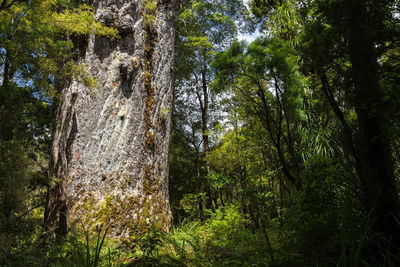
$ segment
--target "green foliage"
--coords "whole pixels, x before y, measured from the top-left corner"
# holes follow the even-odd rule
[[[277,151],[277,159],[283,167],[283,173],[290,182],[298,187],[301,182],[295,173],[294,168],[300,168],[297,156],[297,148],[295,144],[297,137],[297,129],[303,122],[305,115],[303,103],[304,89],[306,84],[303,75],[299,72],[299,68],[296,62],[296,54],[288,43],[276,38],[260,37],[249,45],[244,42],[235,42],[224,52],[217,54],[212,64],[217,73],[213,86],[218,90],[233,92],[235,101],[240,107],[239,112],[249,119],[257,120],[252,123],[259,123],[266,131],[270,143]]]
[[[149,26],[153,25],[155,23],[157,8],[157,0],[144,0],[144,8],[145,12],[144,17],[145,24]]]
[[[180,201],[180,205],[187,215],[188,217],[194,219],[199,216],[200,212],[199,207],[199,202],[204,202],[206,197],[206,193],[202,193],[192,194],[189,193],[184,195]]]
[[[169,240],[172,252],[175,254],[176,261],[183,263],[186,266],[221,266],[254,265],[258,266],[263,265],[268,261],[262,246],[263,242],[259,238],[246,228],[246,224],[250,222],[242,215],[237,207],[230,206],[225,209],[216,210],[216,212],[209,215],[211,215],[202,226],[197,222],[193,222],[187,223],[175,229]]]
[[[305,82],[303,77],[299,72],[293,49],[284,42],[276,38],[271,39],[265,38],[258,38],[246,48],[245,42],[239,43],[235,41],[229,49],[225,52],[218,54],[212,64],[213,67],[217,69],[217,75],[214,86],[218,89],[223,88],[237,88],[242,92],[244,96],[249,98],[257,105],[261,104],[263,96],[267,102],[272,97],[281,98],[282,104],[286,112],[291,112],[293,117],[302,103],[301,97]],[[255,100],[252,91],[261,93]]]
[[[131,236],[131,241],[133,245],[132,248],[137,252],[135,253],[141,252],[143,253],[145,257],[151,257],[155,256],[158,251],[158,247],[163,244],[163,242],[165,238],[166,233],[161,229],[156,228],[153,224],[144,233],[137,235]]]
[[[79,7],[71,9],[67,8],[58,9],[58,2],[51,0],[44,1],[35,1],[23,2],[13,6],[6,11],[2,11],[0,32],[5,33],[0,36],[3,49],[1,52],[7,62],[2,62],[9,65],[9,72],[3,74],[8,76],[7,79],[11,79],[15,76],[27,83],[33,82],[35,90],[52,94],[53,84],[48,82],[49,78],[55,77],[59,74],[63,75],[59,68],[61,62],[65,63],[71,59],[71,54],[72,42],[67,38],[60,38],[62,35],[73,36],[85,34],[97,34],[106,36],[114,39],[117,35],[115,30],[103,25],[95,20],[90,7],[86,5],[80,5]],[[58,10],[64,10],[60,13]]]
[[[96,34],[108,37],[112,39],[117,37],[117,33],[115,29],[109,27],[105,27],[102,23],[96,20],[92,11],[92,7],[91,7],[86,4],[81,4],[78,8],[72,9],[66,9],[62,12],[58,13],[58,12],[51,13],[51,16],[48,23],[54,23],[56,30],[60,30],[65,33],[69,35],[73,34],[77,35],[88,34]]]
[[[191,164],[197,171],[191,173],[191,180],[195,182],[189,190],[185,188],[186,193],[193,193],[198,194],[205,190],[207,197],[199,199],[197,209],[200,219],[204,219],[204,211],[203,207],[212,208],[212,192],[206,176],[209,175],[209,165],[206,156],[213,144],[210,140],[211,129],[216,123],[220,116],[215,112],[219,97],[211,90],[209,86],[214,74],[210,68],[210,64],[216,52],[221,50],[241,31],[249,30],[249,24],[245,17],[246,8],[242,1],[217,1],[213,0],[201,1],[190,1],[188,7],[181,13],[177,28],[175,71],[175,109],[173,114],[176,118],[174,131],[178,133],[172,137],[185,139],[193,149],[186,149],[193,155]],[[173,179],[179,175],[172,174],[171,181],[175,184],[185,184],[185,181]],[[172,209],[178,210],[179,201],[172,201]],[[179,164],[179,162],[171,161],[173,163]]]
[[[0,244],[10,249],[28,242],[27,236],[36,235],[40,230],[41,217],[45,195],[46,175],[50,134],[49,130],[50,108],[48,104],[33,97],[30,89],[26,87],[21,90],[13,82],[5,94],[7,101],[2,111],[3,119],[1,123],[0,150]],[[15,105],[15,103],[27,103],[23,105]],[[31,210],[34,206],[38,209]]]
[[[80,234],[73,231],[60,242],[56,243],[50,240],[46,240],[46,245],[36,246],[38,245],[31,246],[26,248],[22,255],[8,255],[5,259],[6,266],[21,266],[25,265],[30,266],[52,266],[56,267],[67,266],[93,267],[104,266],[116,266],[114,264],[117,259],[114,248],[108,246],[106,253],[103,249],[107,246],[106,237],[109,227],[107,227],[104,232],[100,229],[96,233],[91,233],[84,229]]]

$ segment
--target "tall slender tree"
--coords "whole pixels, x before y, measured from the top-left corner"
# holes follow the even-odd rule
[[[210,150],[212,146],[210,139],[210,132],[212,128],[213,114],[213,98],[215,101],[215,95],[211,90],[210,85],[213,75],[209,65],[213,58],[216,51],[220,50],[228,45],[230,41],[235,39],[239,31],[250,25],[245,23],[245,7],[242,1],[220,1],[210,0],[204,1],[194,0],[191,4],[182,14],[178,25],[177,52],[178,56],[175,64],[178,74],[176,77],[176,98],[179,100],[186,99],[187,110],[197,110],[193,113],[198,115],[195,124],[192,117],[191,125],[186,124],[188,129],[194,130],[194,135],[190,133],[194,138],[197,134],[201,136],[199,145],[197,161],[197,174],[199,181],[199,185],[198,191],[202,191],[206,192],[206,208],[211,209],[217,206],[216,200],[211,191],[211,188],[207,176],[210,175],[210,165],[205,156]],[[200,125],[200,129],[196,129],[195,125]]]

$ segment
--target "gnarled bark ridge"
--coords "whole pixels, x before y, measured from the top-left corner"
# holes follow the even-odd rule
[[[178,9],[176,1],[148,0],[115,0],[101,1],[94,1],[96,17],[107,25],[117,27],[121,38],[113,40],[97,36],[90,36],[87,41],[80,45],[81,62],[87,63],[89,70],[100,82],[99,89],[89,89],[77,81],[73,81],[61,91],[62,99],[56,108],[50,174],[51,184],[49,191],[45,217],[45,224],[48,231],[58,230],[65,233],[70,225],[76,224],[91,227],[111,224],[111,232],[114,237],[128,237],[131,230],[138,227],[140,229],[151,223],[168,230],[171,219],[168,190],[168,155],[170,136],[172,93],[172,72],[174,49],[174,25]],[[156,3],[156,9],[148,10],[149,2]]]

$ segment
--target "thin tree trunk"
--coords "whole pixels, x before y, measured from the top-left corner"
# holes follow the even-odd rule
[[[0,138],[2,135],[2,122],[3,122],[5,118],[5,114],[6,110],[5,103],[6,90],[8,90],[10,74],[9,73],[10,66],[9,65],[9,58],[8,53],[9,52],[5,51],[5,59],[3,65],[4,65],[3,78],[2,84],[0,87]]]
[[[196,163],[195,161],[196,167],[197,185],[197,189],[196,187],[197,193],[201,192],[202,185],[201,174],[200,154],[199,150],[197,148],[196,151]],[[198,201],[199,215],[198,213],[200,221],[203,222],[204,220],[204,212],[203,201],[202,197],[199,197]],[[193,134],[194,136],[194,132],[193,130]]]
[[[197,82],[202,84],[195,89],[199,103],[201,112],[202,127],[202,131],[203,151],[205,158],[209,150],[209,130],[208,126],[209,122],[209,94],[207,80],[207,70],[208,72],[207,63],[207,51],[203,49],[203,56],[202,54],[203,63],[201,71],[201,81],[196,77]],[[206,157],[204,163],[205,170],[206,172],[203,178],[203,183],[207,198],[206,201],[206,209],[214,209],[212,203],[213,198],[211,191],[211,186],[207,177],[210,173],[210,165]]]

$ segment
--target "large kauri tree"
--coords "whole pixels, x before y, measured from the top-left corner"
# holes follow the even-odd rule
[[[70,226],[97,227],[111,225],[110,233],[115,237],[123,238],[128,237],[132,229],[144,229],[149,223],[168,230],[171,218],[168,191],[168,151],[170,136],[170,117],[172,101],[172,85],[171,80],[174,51],[174,27],[180,1],[158,0],[111,0],[107,1],[95,0],[93,4],[96,18],[108,26],[117,27],[120,37],[113,40],[95,35],[74,41],[79,63],[86,63],[90,72],[98,81],[98,88],[91,89],[76,80],[69,82],[59,81],[58,85],[62,98],[54,104],[54,121],[52,155],[49,177],[50,185],[45,216],[46,231],[66,234]]]

